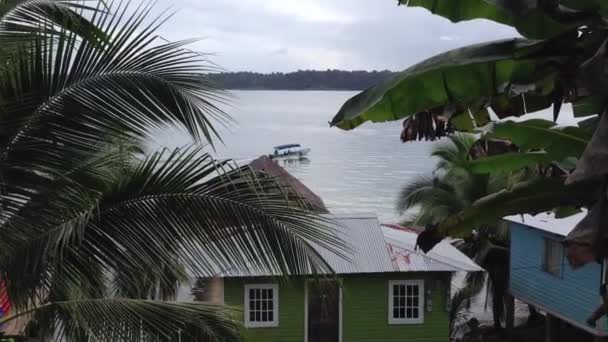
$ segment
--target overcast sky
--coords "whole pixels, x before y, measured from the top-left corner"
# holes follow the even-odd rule
[[[206,38],[191,47],[197,51],[214,53],[213,61],[230,71],[255,71],[264,72],[281,71],[286,72],[301,69],[381,69],[400,70],[437,53],[460,46],[496,39],[515,37],[517,33],[509,27],[481,20],[455,24],[417,8],[398,7],[395,0],[160,0],[158,6],[162,8],[168,7],[179,12],[161,29],[162,35],[172,40],[199,37]]]

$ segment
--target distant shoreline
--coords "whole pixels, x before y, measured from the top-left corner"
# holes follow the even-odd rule
[[[267,74],[251,72],[237,72],[219,73],[207,74],[211,81],[222,88],[233,90],[253,90],[276,91],[361,91],[367,89],[372,86],[393,76],[395,73],[387,70],[379,71],[354,71],[332,70],[321,71],[309,70],[301,70],[296,72],[286,73],[273,73]]]
[[[366,90],[364,89],[326,89],[322,88],[314,89],[283,89],[263,88],[225,88],[225,90],[230,91],[291,91],[289,92],[294,91],[292,92],[299,91],[322,91],[343,92],[356,92]]]

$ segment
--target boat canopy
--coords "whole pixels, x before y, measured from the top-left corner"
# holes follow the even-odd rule
[[[275,146],[274,148],[275,150],[279,150],[293,148],[298,148],[302,146],[299,144],[286,144],[288,145],[283,145]]]

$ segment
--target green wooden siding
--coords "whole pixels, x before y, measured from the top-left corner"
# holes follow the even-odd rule
[[[446,281],[441,282],[431,276],[422,274],[402,273],[402,274],[370,276],[368,275],[354,276],[343,279],[343,342],[391,342],[395,341],[405,342],[448,341],[449,325],[448,315],[445,309]],[[432,292],[432,312],[424,311],[424,324],[396,325],[388,325],[388,280],[406,280],[408,279],[425,279],[425,291],[430,288]]]
[[[449,322],[445,307],[446,287],[448,283],[444,275],[425,273],[400,273],[398,274],[374,274],[341,276],[343,288],[343,342],[406,342],[448,341]],[[304,342],[304,280],[293,279],[288,283],[279,284],[279,328],[246,328],[245,335],[250,342],[267,342],[274,341],[283,342]],[[424,324],[388,325],[388,280],[407,280],[409,279],[425,279],[425,290],[432,289],[432,312],[424,311]],[[226,279],[224,293],[226,305],[242,307],[244,302],[244,285],[255,283],[272,283],[277,281],[259,279]]]
[[[303,342],[304,338],[304,292],[303,281],[295,281],[285,282],[279,284],[279,326],[274,328],[253,328],[245,329],[244,334],[248,342],[269,342],[273,341],[282,342]],[[253,284],[257,283],[264,284],[277,283],[277,280],[269,279],[261,279],[225,279],[224,286],[224,299],[226,304],[232,306],[244,307],[244,288],[245,284]],[[245,319],[241,314],[240,320]]]

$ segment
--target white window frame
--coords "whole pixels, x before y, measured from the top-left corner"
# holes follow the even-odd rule
[[[542,270],[546,273],[552,276],[559,278],[563,278],[564,258],[564,250],[562,244],[558,240],[548,237],[543,237],[542,264]],[[547,248],[550,244],[557,248],[558,256],[557,256],[559,260],[553,266],[552,261],[548,260],[548,252]],[[552,270],[552,268],[557,268],[556,270]]]
[[[271,328],[279,326],[279,288],[278,284],[246,284],[244,287],[244,323],[246,328]],[[250,306],[249,308],[250,298],[249,293],[251,289],[269,290],[273,290],[273,321],[263,322],[254,322],[250,321]]]
[[[425,303],[424,302],[425,297],[424,280],[392,280],[388,282],[388,322],[390,325],[409,324],[423,324],[424,322]],[[393,311],[394,308],[393,303],[393,286],[397,285],[418,285],[418,305],[419,313],[418,318],[393,318]]]

